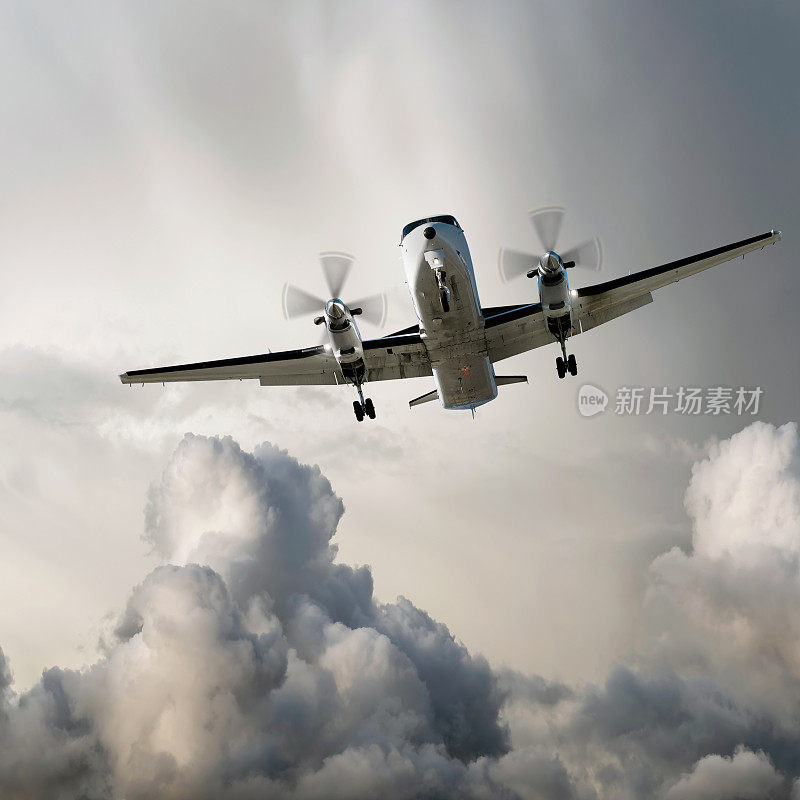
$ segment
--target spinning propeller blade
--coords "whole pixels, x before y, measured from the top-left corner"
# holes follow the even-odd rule
[[[340,298],[349,273],[354,261],[353,256],[339,252],[329,251],[319,253],[319,258],[322,269],[331,298]]]
[[[321,313],[325,307],[325,300],[309,293],[291,284],[284,284],[282,295],[282,305],[284,316],[288,319],[292,319],[314,313]]]
[[[498,266],[501,278],[505,282],[526,274],[529,271],[538,267],[539,260],[536,255],[508,248],[501,248],[499,252],[498,261]]]
[[[354,262],[353,256],[341,252],[328,251],[319,253],[319,260],[331,299],[340,299],[346,282]],[[283,286],[282,297],[282,304],[284,315],[288,320],[303,316],[323,314],[326,306],[326,300],[288,283]],[[350,309],[360,308],[362,317],[365,321],[378,327],[382,327],[385,321],[388,303],[386,294],[382,293],[368,296],[360,300],[347,304]],[[327,342],[327,336],[323,330],[323,340]]]
[[[565,207],[555,205],[535,209],[529,213],[529,218],[539,238],[541,244],[545,252],[555,250],[565,212]]]
[[[361,318],[369,323],[378,327],[382,327],[385,321],[387,310],[387,297],[385,293],[379,293],[359,300],[355,300],[349,307],[362,309]]]
[[[566,209],[558,204],[535,209],[529,213],[529,218],[539,238],[545,253],[553,251],[557,253],[557,244]],[[600,239],[595,237],[559,254],[566,266],[574,266],[597,272],[601,270],[603,262],[603,247]],[[525,274],[529,275],[539,267],[539,256],[508,248],[501,248],[499,252],[498,265],[502,280],[507,281]]]
[[[601,240],[597,237],[595,237],[563,252],[561,256],[564,262],[574,261],[576,266],[585,269],[598,272],[602,269],[603,257],[603,250]]]

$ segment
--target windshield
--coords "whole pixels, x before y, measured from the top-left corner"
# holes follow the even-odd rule
[[[439,222],[451,225],[460,228],[460,226],[456,220],[452,215],[440,215],[417,220],[408,224],[403,228],[402,237],[403,238],[414,229],[425,223],[434,223]]]

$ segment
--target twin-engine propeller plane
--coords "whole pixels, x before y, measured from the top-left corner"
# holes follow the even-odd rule
[[[411,222],[403,228],[400,245],[405,273],[418,323],[388,336],[363,340],[355,320],[358,315],[380,325],[385,315],[385,299],[378,295],[348,304],[339,297],[353,259],[341,253],[320,254],[331,297],[327,302],[292,286],[284,288],[283,303],[287,317],[316,312],[315,324],[325,326],[326,343],[302,349],[126,372],[119,377],[126,384],[206,380],[257,379],[262,386],[295,385],[351,385],[358,394],[353,406],[356,419],[375,418],[374,404],[362,394],[365,382],[432,376],[436,388],[410,401],[412,407],[438,398],[444,409],[473,410],[497,397],[498,386],[526,381],[526,376],[500,376],[495,373],[494,363],[554,342],[562,349],[555,362],[559,378],[578,374],[575,356],[566,352],[568,339],[652,302],[652,291],[780,240],[782,232],[774,230],[692,256],[590,286],[571,290],[566,271],[577,266],[599,271],[603,250],[597,238],[558,254],[555,248],[565,209],[553,206],[531,212],[530,219],[544,249],[540,256],[501,248],[498,268],[504,281],[523,275],[538,280],[539,302],[496,307],[481,307],[472,262],[463,229],[452,215],[431,216]]]

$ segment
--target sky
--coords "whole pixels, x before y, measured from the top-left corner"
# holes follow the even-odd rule
[[[260,542],[259,503],[237,517],[238,486],[238,461],[249,464],[266,486],[282,463],[316,465],[344,509],[323,523],[310,557],[344,567],[369,567],[370,592],[360,583],[362,618],[347,617],[330,597],[315,600],[333,625],[393,643],[387,659],[400,704],[423,721],[380,751],[404,753],[415,776],[434,747],[444,787],[558,797],[631,796],[705,797],[702,787],[742,775],[779,797],[800,772],[796,732],[782,716],[798,676],[794,642],[759,640],[752,631],[771,602],[779,620],[793,604],[797,545],[795,430],[799,375],[795,222],[798,218],[798,11],[793,3],[640,3],[316,3],[4,4],[0,13],[0,76],[4,123],[0,132],[0,260],[5,278],[0,304],[0,635],[11,709],[65,692],[107,754],[88,796],[148,796],[118,759],[136,730],[121,733],[103,709],[116,697],[110,686],[146,633],[123,627],[127,618],[159,619],[169,598],[216,591],[213,607],[234,626],[219,641],[261,641],[265,685],[280,687],[305,663],[317,679],[346,662],[333,633],[305,659],[296,608],[253,608],[250,595],[237,595],[227,559],[244,542]],[[496,267],[498,247],[535,248],[526,212],[548,202],[567,206],[563,245],[599,234],[605,246],[604,280],[778,228],[782,243],[656,292],[653,304],[573,341],[580,375],[558,382],[554,346],[513,358],[497,371],[530,377],[471,416],[406,402],[431,389],[430,378],[371,386],[378,420],[356,425],[348,393],[325,387],[263,389],[250,383],[124,388],[117,377],[123,370],[305,346],[318,340],[310,321],[284,321],[279,296],[285,280],[322,294],[318,251],[345,250],[357,257],[348,292],[391,292],[386,333],[414,323],[396,243],[404,223],[428,214],[453,213],[465,229],[484,306],[535,300],[531,282],[501,283]],[[756,416],[578,414],[577,391],[588,382],[613,398],[621,387],[761,387],[764,393]],[[481,678],[479,740],[465,746],[437,710],[441,688],[420,666],[416,645],[391,626],[424,611],[444,650]],[[716,733],[680,753],[663,737],[626,740],[631,715],[661,733],[664,704],[706,709],[712,682],[742,715],[703,723]],[[204,742],[151,742],[148,771],[161,751],[173,754],[175,798],[207,779],[183,768],[221,733]],[[167,547],[158,513],[191,516],[187,530],[240,530],[235,543],[202,547],[182,528]],[[293,760],[292,791],[311,797],[328,749]],[[196,465],[194,489],[172,494],[170,479],[183,458]],[[217,525],[190,512],[204,492],[218,499]],[[275,709],[226,725],[272,731]],[[761,668],[771,679],[761,694],[743,677]],[[247,556],[262,565],[284,552],[276,546]],[[416,671],[428,694],[402,682],[405,669]],[[740,623],[728,638],[710,635],[732,617]],[[159,653],[190,671],[166,639]],[[257,593],[278,603],[275,585],[265,578]],[[765,536],[773,549],[752,557],[753,539]],[[738,479],[748,467],[759,494]],[[286,454],[262,464],[271,444]],[[231,682],[250,685],[250,666]],[[22,768],[8,760],[0,777]],[[181,708],[198,714],[194,695]]]

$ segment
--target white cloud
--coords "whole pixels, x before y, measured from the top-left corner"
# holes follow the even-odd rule
[[[388,605],[375,602],[369,568],[339,564],[333,538],[344,508],[321,471],[266,443],[249,454],[231,439],[186,435],[148,496],[148,539],[163,562],[132,593],[101,658],[80,672],[52,668],[29,692],[14,694],[5,660],[2,664],[3,711],[0,720],[0,789],[36,797],[61,790],[63,798],[149,797],[156,793],[167,798],[370,797],[380,791],[396,797],[620,798],[663,795],[666,800],[785,797],[800,749],[797,694],[800,677],[792,619],[800,608],[798,564],[791,537],[776,536],[759,558],[745,563],[730,552],[761,542],[764,532],[791,530],[798,477],[796,428],[756,425],[715,446],[694,469],[686,506],[697,515],[695,542],[727,525],[732,545],[714,550],[672,551],[656,558],[648,577],[644,644],[609,672],[603,684],[579,687],[504,670],[497,672],[455,640],[446,627],[402,597]],[[747,484],[764,487],[759,493],[741,489],[740,475],[750,470]]]
[[[730,439],[712,446],[709,457],[695,464],[689,489],[686,496],[686,508],[694,520],[693,546],[696,554],[713,560],[728,555],[736,566],[751,566],[763,559],[769,559],[773,550],[783,557],[790,557],[800,554],[800,486],[797,479],[797,430],[795,424],[790,423],[778,429],[764,423],[755,423]]]
[[[665,800],[767,800],[784,795],[785,782],[775,770],[768,757],[762,752],[754,752],[739,746],[730,759],[712,754],[699,760],[690,774],[684,776],[666,792]]]
[[[165,562],[134,589],[103,658],[81,672],[49,670],[31,691],[6,698],[0,723],[0,790],[46,794],[57,789],[66,797],[194,797],[312,797],[334,780],[336,790],[368,798],[384,780],[397,788],[397,796],[414,797],[427,785],[468,797],[490,790],[492,777],[465,766],[479,757],[506,752],[506,733],[497,719],[503,696],[487,663],[454,641],[448,630],[405,600],[382,606],[373,601],[370,570],[336,563],[331,540],[344,507],[318,468],[303,466],[285,452],[266,444],[247,454],[232,440],[187,435],[150,494],[147,517],[150,540]]]

